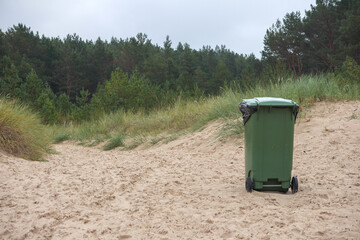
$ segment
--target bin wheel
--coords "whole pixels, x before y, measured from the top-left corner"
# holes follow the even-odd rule
[[[251,192],[253,187],[252,184],[251,178],[249,177],[246,178],[246,183],[245,184],[246,190],[247,192]]]
[[[291,186],[291,190],[293,194],[297,192],[298,192],[298,180],[296,176],[295,176],[293,177],[292,178],[291,183],[290,188]]]

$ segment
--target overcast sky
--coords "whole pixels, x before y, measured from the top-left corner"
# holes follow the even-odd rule
[[[305,10],[310,10],[310,4],[315,5],[316,0],[220,0],[216,1],[210,0],[87,0],[0,0],[0,28],[4,33],[9,27],[22,23],[41,35],[64,38],[68,34],[77,33],[82,39],[95,40],[99,37],[104,40],[109,40],[113,37],[124,39],[135,36],[140,32],[145,33],[153,43],[162,46],[168,34],[175,49],[179,42],[189,44],[192,49],[199,49],[205,45],[209,45],[213,48],[217,45],[224,45],[234,52],[246,54],[254,53],[257,57],[261,57],[260,53],[263,49],[263,39],[267,29],[278,19],[282,19],[286,13],[299,10],[303,17]]]

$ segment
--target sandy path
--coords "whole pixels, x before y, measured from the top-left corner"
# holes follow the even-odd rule
[[[114,150],[106,152],[93,148],[87,148],[70,144],[54,145],[59,154],[49,156],[49,162],[32,162],[0,154],[0,239],[208,239],[360,239],[360,101],[355,102],[317,103],[306,116],[296,123],[293,174],[299,177],[299,192],[294,195],[290,193],[257,192],[247,193],[244,186],[244,153],[243,144],[240,140],[223,143],[213,140],[221,126],[212,124],[202,131],[188,135],[167,144],[154,146],[148,149],[125,151]]]

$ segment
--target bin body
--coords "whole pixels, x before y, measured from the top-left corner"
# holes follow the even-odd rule
[[[290,100],[279,98],[256,98],[252,99],[245,99],[239,106],[241,111],[241,106],[253,111],[245,123],[245,178],[250,177],[254,190],[264,190],[287,191],[290,187],[293,153],[294,124],[298,110],[298,105],[294,102]]]

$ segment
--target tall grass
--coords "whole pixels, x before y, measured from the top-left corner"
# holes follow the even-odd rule
[[[359,87],[355,84],[350,87],[348,86],[340,87],[337,83],[333,78],[329,78],[323,75],[318,76],[306,76],[299,79],[289,79],[276,82],[271,82],[268,86],[264,87],[258,85],[254,88],[246,91],[246,96],[254,96],[258,95],[261,96],[280,97],[294,100],[300,104],[307,104],[312,103],[316,100],[329,100],[352,99],[359,99]]]
[[[7,100],[0,96],[0,150],[1,150],[16,156],[31,160],[44,160],[44,154],[49,152],[52,139],[46,126],[42,125],[38,116],[30,111],[28,108],[14,101]]]
[[[263,96],[287,98],[297,102],[301,108],[309,106],[317,100],[329,100],[334,101],[342,99],[360,99],[360,90],[358,85],[342,87],[339,87],[335,80],[324,75],[319,76],[306,76],[299,79],[290,79],[273,82],[264,86],[258,85],[253,88],[242,88],[238,87],[228,88],[224,88],[220,96],[204,98],[198,101],[190,101],[179,98],[173,106],[158,110],[147,114],[143,112],[134,113],[121,111],[107,115],[96,121],[88,122],[75,126],[69,126],[58,129],[54,132],[55,139],[65,138],[82,142],[99,142],[107,140],[111,143],[116,143],[122,146],[123,140],[127,137],[131,137],[155,135],[162,133],[177,134],[183,130],[196,129],[200,128],[211,121],[219,119],[225,121],[225,127],[227,134],[231,133],[238,134],[241,132],[240,122],[235,120],[240,118],[240,113],[238,109],[238,105],[243,99]]]

